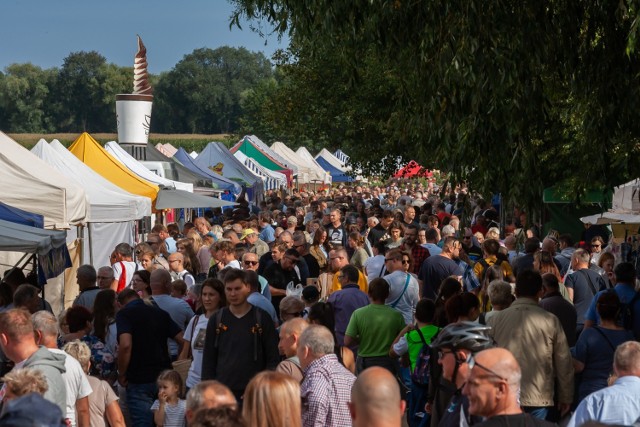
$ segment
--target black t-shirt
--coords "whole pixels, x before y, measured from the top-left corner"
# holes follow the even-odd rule
[[[310,254],[307,254],[303,256],[303,257],[307,264],[309,272],[309,277],[314,278],[320,277],[319,276],[320,272],[320,268],[317,260],[314,256]],[[305,285],[307,284],[302,284]]]
[[[168,313],[156,307],[146,304],[141,298],[130,302],[116,314],[116,324],[119,338],[123,333],[129,333],[132,337],[131,359],[126,374],[127,380],[131,383],[138,384],[155,383],[159,374],[164,370],[171,368],[171,361],[169,355],[167,343],[167,338],[173,338],[181,332],[181,328],[172,320]]]
[[[252,306],[251,310],[241,318],[236,317],[229,309],[224,309],[221,320],[222,326],[216,325],[217,313],[211,316],[208,323],[203,354],[203,360],[201,380],[215,379],[229,387],[237,396],[242,394],[251,378],[259,372],[269,369],[274,370],[280,361],[278,349],[278,339],[273,322],[269,314],[260,308]],[[256,326],[258,322],[257,310],[261,311],[260,319],[261,331],[257,330]],[[216,329],[220,330],[216,347]]]
[[[263,276],[267,281],[270,286],[279,289],[286,290],[288,284],[292,282],[294,285],[301,284],[301,281],[295,271],[296,270],[291,270],[285,271],[278,262],[274,262],[266,268]],[[279,305],[284,296],[272,296],[271,301],[279,317]]]
[[[557,424],[535,418],[530,415],[525,413],[510,415],[503,415],[492,417],[481,423],[477,424],[477,427],[535,427],[548,427],[557,426]]]

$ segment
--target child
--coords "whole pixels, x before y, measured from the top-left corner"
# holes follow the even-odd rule
[[[157,381],[158,385],[158,399],[152,405],[151,410],[154,414],[154,423],[160,427],[185,427],[185,415],[186,401],[179,398],[182,394],[182,380],[179,373],[174,370],[165,370],[159,376]]]

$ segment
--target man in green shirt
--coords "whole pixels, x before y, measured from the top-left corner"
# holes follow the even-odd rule
[[[380,366],[389,370],[395,375],[397,368],[397,360],[388,356],[389,348],[398,334],[405,326],[403,316],[396,310],[384,304],[389,295],[389,285],[384,278],[376,278],[369,285],[369,296],[371,304],[354,311],[347,327],[344,342],[345,346],[359,345],[356,367],[358,373],[371,366]]]

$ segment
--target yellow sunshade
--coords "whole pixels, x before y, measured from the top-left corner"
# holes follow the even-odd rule
[[[114,184],[127,191],[134,194],[147,197],[151,199],[154,206],[159,189],[156,185],[149,182],[139,177],[112,156],[93,138],[88,133],[84,132],[79,136],[69,148],[69,151],[100,175]]]

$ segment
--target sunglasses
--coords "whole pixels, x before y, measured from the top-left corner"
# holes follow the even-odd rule
[[[506,378],[505,378],[501,375],[487,367],[480,364],[476,361],[472,354],[470,354],[467,359],[466,362],[468,365],[470,370],[474,368],[475,367],[477,367],[481,369],[500,380],[506,382],[508,382]]]
[[[252,265],[250,266],[256,265],[260,262],[258,261],[244,261],[244,264],[247,265]]]

